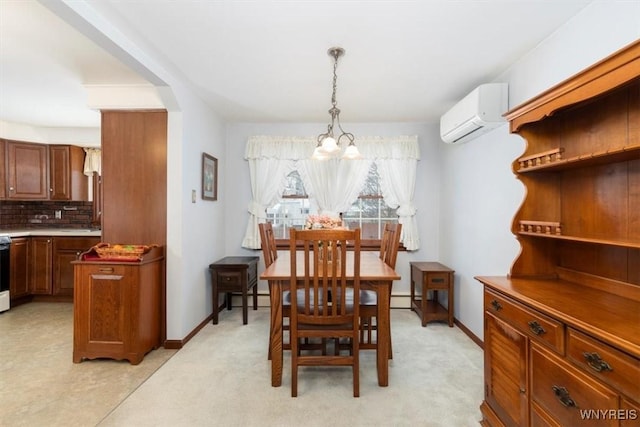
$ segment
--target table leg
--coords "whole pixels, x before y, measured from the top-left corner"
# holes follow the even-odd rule
[[[258,302],[258,294],[257,290],[258,290],[257,284],[254,284],[253,289],[253,309],[254,311],[257,310]]]
[[[270,346],[272,369],[272,376],[271,381],[273,387],[278,387],[282,385],[283,351],[282,302],[282,284],[280,281],[270,282],[271,292],[270,291],[271,314],[271,327],[272,333]]]
[[[390,282],[379,282],[377,289],[377,296],[378,310],[377,314],[378,330],[377,361],[377,369],[379,386],[384,387],[388,386],[388,370],[389,348],[391,340],[390,321]]]
[[[247,290],[248,284],[245,282],[242,287],[242,303],[243,319],[243,323],[245,326],[248,322],[248,288]]]
[[[218,324],[219,294],[217,280],[217,275],[212,272],[212,311],[213,309],[212,316],[212,324]]]

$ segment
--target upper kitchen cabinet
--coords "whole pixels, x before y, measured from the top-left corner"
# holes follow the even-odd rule
[[[84,201],[88,200],[88,180],[84,173],[84,162],[85,154],[83,148],[77,146],[67,145],[49,145],[50,191],[49,198],[52,200],[61,200]]]
[[[7,171],[6,176],[7,182],[6,193],[5,197],[9,199],[27,200],[40,199],[47,199],[49,191],[48,179],[49,175],[48,164],[48,146],[46,145],[6,140],[6,163]]]
[[[52,145],[0,139],[0,199],[31,200],[47,200],[88,201],[88,179],[84,174],[84,163],[85,153],[82,147],[70,145]]]

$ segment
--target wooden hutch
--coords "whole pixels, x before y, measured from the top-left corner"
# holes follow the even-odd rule
[[[481,408],[484,426],[640,426],[640,40],[632,44],[506,114],[511,132],[519,134],[527,140],[527,149],[513,164],[513,171],[526,188],[526,197],[513,219],[512,230],[522,248],[507,277],[476,277],[484,285],[485,395]]]

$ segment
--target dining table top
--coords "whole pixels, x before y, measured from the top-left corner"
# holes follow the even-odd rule
[[[389,281],[400,280],[401,276],[381,259],[378,252],[372,251],[361,251],[360,264],[360,276],[361,280],[372,281]],[[291,262],[290,251],[282,251],[282,252],[269,267],[264,270],[260,276],[261,280],[289,280],[291,272]],[[354,251],[347,251],[347,268],[346,273],[347,277],[353,277],[353,263],[348,260],[353,257]],[[304,254],[301,252],[296,253],[298,266],[302,263]],[[298,269],[298,274],[302,277],[303,273],[302,269]]]

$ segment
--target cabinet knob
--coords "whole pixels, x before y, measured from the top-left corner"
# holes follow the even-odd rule
[[[588,364],[591,368],[597,372],[608,371],[613,371],[612,367],[608,363],[602,359],[598,353],[594,352],[590,353],[588,352],[584,352],[583,355]]]
[[[496,311],[498,311],[502,309],[502,305],[496,300],[495,299],[491,301],[491,304]]]
[[[10,186],[12,187],[9,187],[10,192],[11,191],[14,191],[14,187]]]
[[[52,193],[53,192],[53,188],[50,188],[49,191],[50,192]]]

